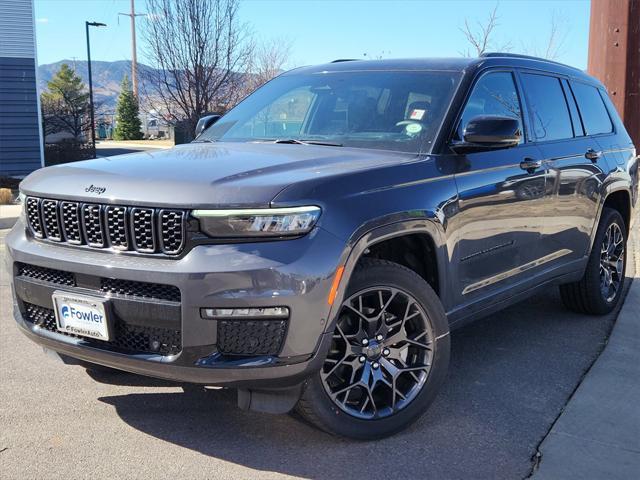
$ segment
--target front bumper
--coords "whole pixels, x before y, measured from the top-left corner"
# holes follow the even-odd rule
[[[180,302],[171,306],[179,321],[181,336],[181,350],[177,354],[124,353],[104,349],[91,343],[38,327],[25,318],[25,304],[53,309],[50,293],[57,290],[87,294],[74,286],[52,285],[44,281],[26,282],[14,277],[14,311],[17,324],[27,336],[44,347],[75,358],[139,374],[176,381],[216,385],[262,388],[277,388],[296,384],[320,368],[331,341],[331,334],[325,333],[330,314],[327,299],[334,273],[345,247],[345,243],[318,227],[307,236],[293,240],[253,243],[197,246],[180,259],[119,254],[83,249],[37,241],[27,235],[20,220],[6,239],[8,254],[8,271],[15,275],[18,263],[73,273],[78,278],[106,278],[176,286],[180,292]],[[245,308],[285,306],[291,311],[282,347],[276,355],[248,356],[226,356],[217,351],[217,321],[201,318],[201,308]],[[133,311],[137,317],[146,317],[157,326],[172,316],[156,302],[138,302],[134,310],[118,307],[123,312]],[[129,300],[115,295],[113,302]]]

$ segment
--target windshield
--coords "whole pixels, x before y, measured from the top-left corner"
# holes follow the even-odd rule
[[[243,101],[202,134],[196,141],[245,142],[271,142],[298,143],[305,142],[363,148],[369,148],[418,153],[428,150],[440,125],[460,77],[460,72],[426,71],[360,71],[356,72],[326,72],[306,74],[286,74],[271,81]]]

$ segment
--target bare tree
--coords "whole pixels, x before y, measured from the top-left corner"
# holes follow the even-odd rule
[[[143,34],[146,41],[146,57],[154,68],[146,71],[147,101],[155,109],[163,112],[173,121],[185,120],[192,131],[200,117],[225,105],[238,75],[246,70],[250,60],[252,49],[252,40],[247,27],[238,21],[238,0],[146,0],[149,14]]]
[[[275,38],[256,44],[249,58],[248,65],[246,71],[243,75],[238,75],[234,76],[235,85],[230,93],[226,107],[231,108],[241,100],[250,94],[258,88],[283,72],[287,63],[289,62],[292,45],[288,39],[284,38]]]
[[[475,26],[471,25],[468,18],[465,18],[464,24],[464,28],[459,28],[472,48],[460,53],[463,55],[469,57],[473,55],[480,56],[491,48],[495,48],[500,51],[509,51],[512,45],[508,43],[496,47],[492,37],[497,26],[499,26],[498,5],[497,3],[489,15],[485,23],[477,21]]]
[[[523,45],[523,52],[527,54],[551,60],[557,60],[561,53],[568,33],[568,29],[566,23],[566,19],[562,18],[555,10],[552,14],[550,22],[549,31],[545,44],[541,47],[534,44],[528,47]]]

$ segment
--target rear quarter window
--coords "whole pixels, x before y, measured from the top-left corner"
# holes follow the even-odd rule
[[[613,126],[609,115],[600,93],[596,87],[577,82],[571,82],[571,87],[578,105],[585,130],[587,135],[593,135],[613,132]]]
[[[573,138],[574,134],[570,115],[564,93],[559,79],[552,76],[524,73],[522,77],[525,94],[527,98],[535,137],[540,141],[546,141]]]

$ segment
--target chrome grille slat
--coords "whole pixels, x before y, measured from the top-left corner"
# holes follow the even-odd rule
[[[71,244],[78,245],[84,243],[82,233],[80,218],[79,204],[76,202],[61,201],[62,226],[63,234],[66,241]]]
[[[154,223],[155,212],[153,209],[145,208],[132,208],[130,217],[133,243],[136,250],[145,253],[154,253],[156,250],[156,246],[155,221]]]
[[[92,247],[101,248],[105,248],[105,238],[102,217],[102,206],[93,204],[84,204],[82,207],[82,222],[84,229],[87,244]]]
[[[43,229],[41,216],[40,209],[40,201],[38,198],[30,197],[26,199],[26,214],[28,225],[33,235],[38,238],[43,238]]]
[[[27,222],[31,234],[36,238],[65,243],[76,246],[86,246],[99,249],[109,249],[150,254],[179,255],[184,249],[187,237],[186,232],[187,214],[184,210],[108,205],[31,197],[27,197],[25,207]]]
[[[180,251],[183,246],[185,237],[184,228],[184,212],[177,210],[161,210],[158,214],[160,246],[163,252],[167,254],[174,254]]]
[[[105,210],[107,230],[107,236],[111,247],[118,250],[129,250],[129,231],[127,219],[127,208],[122,206],[107,206]]]
[[[58,206],[58,201],[56,200],[46,199],[41,201],[41,207],[42,221],[44,229],[44,233],[48,239],[58,242],[62,241],[62,236],[59,211]]]

